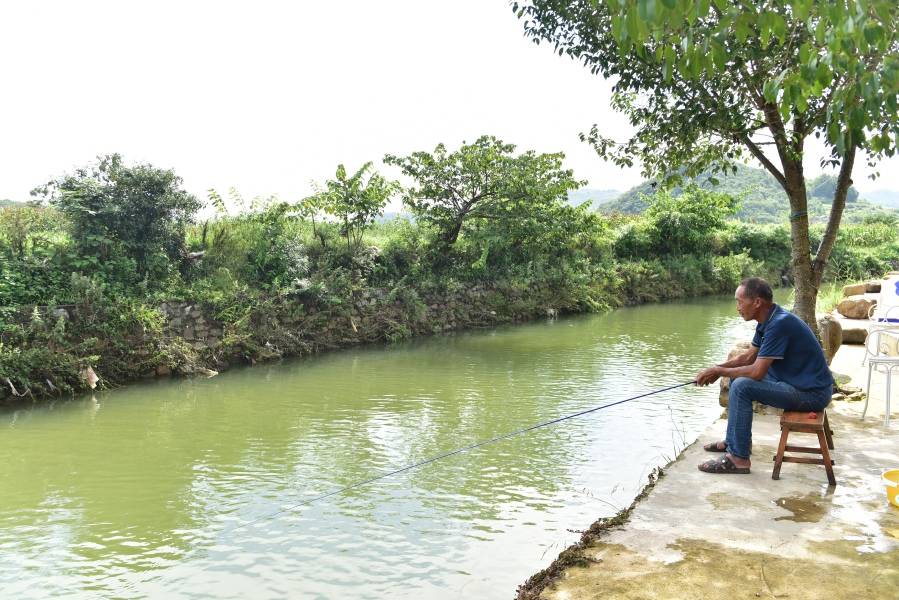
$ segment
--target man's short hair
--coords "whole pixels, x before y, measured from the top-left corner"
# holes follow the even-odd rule
[[[751,277],[743,280],[740,285],[744,290],[744,296],[750,299],[758,298],[770,303],[773,301],[773,294],[771,286],[764,279],[756,277]]]

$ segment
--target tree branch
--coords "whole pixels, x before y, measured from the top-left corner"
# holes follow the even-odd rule
[[[845,207],[848,190],[852,182],[851,178],[857,147],[852,145],[847,151],[843,159],[838,177],[831,210],[826,228],[812,265],[816,288],[820,285],[827,262],[834,246],[843,211]]]
[[[766,157],[757,144],[750,140],[748,136],[744,135],[741,140],[741,141],[750,151],[753,155],[775,178],[782,187],[786,190],[786,180],[784,174]],[[767,142],[771,144],[776,142]]]

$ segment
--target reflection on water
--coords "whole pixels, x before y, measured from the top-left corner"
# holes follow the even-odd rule
[[[0,456],[0,589],[5,597],[94,596],[206,598],[356,597],[509,598],[520,583],[578,537],[570,532],[629,504],[653,467],[665,463],[719,414],[716,389],[685,388],[634,401],[507,440],[292,511],[282,509],[374,475],[528,425],[687,380],[752,330],[736,317],[731,299],[621,309],[612,313],[414,341],[406,344],[357,350],[230,372],[209,380],[155,382],[78,400],[1,413]]]

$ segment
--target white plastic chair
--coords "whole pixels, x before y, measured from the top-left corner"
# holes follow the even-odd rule
[[[890,306],[878,313],[878,303],[870,308],[868,317],[872,324],[868,326],[868,332],[865,345],[866,351],[862,363],[863,367],[870,357],[875,357],[879,354],[884,354],[880,347],[879,333],[884,332],[892,332],[899,336],[899,305]],[[872,337],[877,338],[872,348],[870,342]],[[896,345],[891,343],[890,347]]]
[[[872,371],[882,372],[886,374],[885,407],[884,425],[889,426],[890,416],[891,382],[893,369],[899,367],[899,328],[886,326],[888,327],[875,327],[870,330],[865,342],[866,355],[865,359],[868,363],[868,374],[865,403],[861,419],[865,418],[871,391],[871,385]]]

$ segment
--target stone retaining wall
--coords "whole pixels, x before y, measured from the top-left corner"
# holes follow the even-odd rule
[[[216,347],[220,344],[223,333],[223,328],[222,324],[206,316],[196,303],[182,302],[165,302],[160,305],[159,309],[166,318],[167,322],[164,330],[167,335],[180,337],[193,346],[197,350]]]

